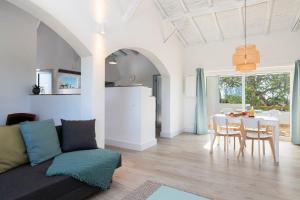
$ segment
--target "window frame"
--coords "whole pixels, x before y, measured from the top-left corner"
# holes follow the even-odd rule
[[[242,89],[241,87],[242,92],[241,99],[242,97],[242,101],[241,105],[243,105],[244,86],[243,83],[244,83],[243,80],[244,82],[243,78],[244,79],[242,75],[226,75],[222,76],[224,75],[219,75],[218,78],[218,86],[220,91],[220,78],[225,77],[241,77],[241,81]],[[230,103],[221,103],[221,97],[219,97],[219,103],[222,104],[232,104]]]
[[[294,66],[292,65],[285,65],[287,66],[283,66],[265,67],[258,68],[255,71],[247,73],[239,73],[235,71],[231,70],[227,70],[209,71],[205,71],[205,82],[207,79],[207,77],[216,76],[220,77],[237,76],[241,76],[242,78],[242,110],[245,111],[246,109],[246,96],[245,92],[246,80],[246,76],[259,75],[273,74],[277,74],[288,73],[290,76],[290,84],[289,101],[290,107],[291,109],[292,101],[293,82],[294,76],[293,78],[294,70]],[[225,103],[221,103],[219,104],[223,104]]]

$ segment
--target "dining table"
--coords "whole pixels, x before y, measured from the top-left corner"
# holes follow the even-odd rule
[[[279,165],[279,142],[280,136],[279,138],[280,133],[279,120],[277,117],[269,116],[254,116],[256,117],[251,117],[259,120],[261,125],[272,127],[272,133],[275,149],[275,165]],[[223,114],[216,114],[213,116],[216,116],[216,119],[221,118],[229,118],[232,120],[234,117],[234,121],[240,122],[242,117],[249,117],[247,116],[241,116],[233,117]]]

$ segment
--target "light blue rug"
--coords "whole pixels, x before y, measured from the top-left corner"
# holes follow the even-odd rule
[[[203,197],[197,196],[193,194],[185,192],[169,187],[165,186],[161,186],[159,189],[154,192],[151,196],[146,199],[149,200],[208,200],[208,199]]]
[[[209,200],[208,198],[202,197],[195,194],[194,194],[173,188],[159,183],[157,183],[150,181],[146,181],[143,185],[139,187],[124,198],[122,199],[125,200]]]

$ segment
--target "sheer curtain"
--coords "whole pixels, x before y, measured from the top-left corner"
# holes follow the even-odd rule
[[[293,91],[292,98],[292,143],[295,144],[300,145],[300,103],[300,60],[297,60],[295,64],[294,75]]]
[[[198,67],[197,72],[196,91],[196,102],[195,121],[195,133],[198,134],[207,134],[208,132],[208,123],[207,108],[206,95],[205,84],[204,69]]]

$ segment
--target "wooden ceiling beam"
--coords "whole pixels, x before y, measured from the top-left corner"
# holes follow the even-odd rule
[[[224,36],[220,25],[219,22],[218,18],[217,17],[216,13],[212,13],[212,15],[216,28],[219,33],[220,40],[223,41],[224,40]]]
[[[127,10],[124,14],[123,17],[123,21],[127,22],[128,21],[134,16],[139,6],[142,2],[144,0],[133,0],[131,4],[129,5]]]
[[[171,26],[175,29],[176,29],[176,34],[179,39],[182,43],[185,48],[188,44],[186,40],[185,40],[183,36],[180,32],[178,28],[175,24],[175,23],[171,21],[169,22]],[[163,17],[163,18],[167,18],[168,16],[167,12],[165,10],[162,6],[159,0],[154,0],[155,5],[156,5]]]
[[[240,20],[241,18],[242,32],[242,36],[246,35],[245,34],[244,26],[245,26],[244,18],[245,16],[244,15],[243,8],[242,6],[239,10]]]
[[[181,6],[184,12],[185,13],[189,12],[189,10],[184,1],[183,0],[179,0]]]
[[[299,1],[299,6],[297,14],[293,23],[292,24],[291,28],[291,32],[294,32],[298,30],[300,22],[300,3]]]
[[[196,22],[194,18],[192,18],[190,19],[193,26],[196,30],[204,43],[207,43],[207,41],[201,29],[197,23]]]
[[[241,1],[237,1],[237,2],[229,4],[218,5],[212,4],[212,6],[206,7],[193,11],[192,11],[182,14],[171,16],[166,16],[164,19],[164,20],[169,21],[174,21],[179,20],[183,18],[188,18],[195,17],[212,14],[219,12],[226,11],[234,9],[239,9],[244,6],[244,3]],[[247,2],[247,6],[251,6],[267,2],[268,0],[248,0]]]
[[[197,31],[201,39],[204,43],[207,43],[207,41],[203,34],[201,29],[193,17],[190,17],[190,21],[195,30]],[[184,1],[183,0],[179,0],[180,4],[182,8],[185,13],[189,12],[189,10]]]
[[[269,34],[272,20],[272,16],[274,8],[274,0],[268,0],[267,3],[267,7],[266,20],[265,24],[264,31],[265,34]]]

